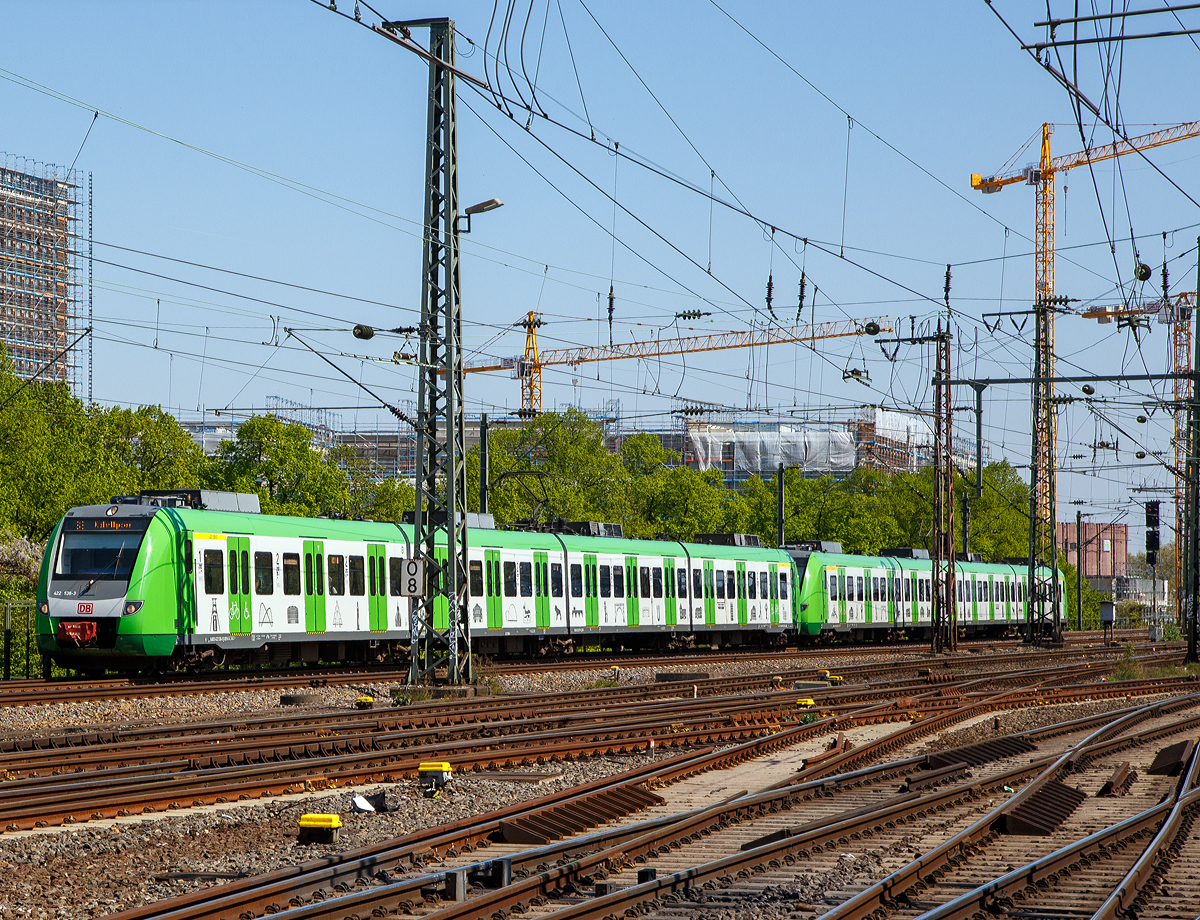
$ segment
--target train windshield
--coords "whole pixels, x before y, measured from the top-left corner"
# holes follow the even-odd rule
[[[53,571],[54,580],[128,580],[144,536],[147,520],[133,521],[128,529],[102,529],[98,526],[119,523],[112,520],[91,521],[85,520],[68,521],[67,526],[79,528],[65,532]]]

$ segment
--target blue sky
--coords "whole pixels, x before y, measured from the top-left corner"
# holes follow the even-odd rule
[[[986,197],[970,190],[969,175],[1033,161],[1037,146],[1019,153],[1044,121],[1056,122],[1055,154],[1082,147],[1067,95],[1027,56],[984,3],[634,3],[525,0],[509,33],[508,62],[519,74],[521,45],[546,112],[585,138],[519,111],[511,119],[466,86],[459,91],[461,203],[500,197],[506,207],[478,218],[464,243],[463,296],[467,346],[481,355],[516,355],[525,342],[511,324],[531,308],[544,312],[543,349],[608,341],[603,302],[614,285],[616,342],[742,328],[764,322],[768,273],[779,317],[794,320],[801,266],[808,278],[805,321],[935,316],[949,262],[960,372],[1025,376],[1031,359],[1032,326],[987,331],[984,313],[1029,306],[1033,287],[1033,189],[1020,184]],[[274,331],[288,324],[389,400],[415,399],[412,370],[364,360],[415,347],[393,337],[358,343],[345,330],[358,321],[390,327],[411,323],[418,307],[427,66],[415,56],[314,3],[12,3],[5,9],[10,40],[0,65],[0,151],[69,166],[97,108],[103,111],[77,161],[95,181],[96,291],[95,397],[108,403],[169,405],[187,412],[262,408],[270,395],[339,410],[346,425],[388,424],[368,398]],[[678,397],[705,400],[765,417],[848,418],[861,404],[929,408],[930,354],[905,348],[891,364],[869,340],[838,339],[809,350],[790,347],[546,370],[546,407],[619,400],[627,420],[653,427],[670,426]],[[1132,270],[1131,227],[1157,284],[1165,252],[1174,290],[1195,289],[1197,207],[1137,157],[1059,176],[1057,291],[1085,302],[1113,303]],[[1098,413],[1073,405],[1060,418],[1060,518],[1081,498],[1102,521],[1125,508],[1129,487],[1169,481],[1159,464],[1133,460],[1134,443],[1169,453],[1172,425],[1161,409],[1139,425],[1147,394],[1108,387]],[[1127,43],[1120,69],[1119,116],[1130,136],[1195,117],[1196,44],[1179,38]],[[1057,321],[1061,373],[1167,370],[1167,327],[1156,325],[1136,343],[1128,331],[1066,315]],[[991,455],[1028,463],[1029,392],[1009,387],[989,391],[984,418]],[[380,3],[375,8],[394,19],[445,12],[457,21],[460,67],[481,76],[492,5]],[[1156,150],[1149,157],[1187,193],[1200,200],[1199,138]],[[477,375],[468,378],[469,411],[505,412],[520,406],[517,380]],[[610,153],[613,140],[639,160],[744,207],[763,224],[713,205],[705,197]],[[997,1],[995,6],[1022,37],[1037,40],[1045,4]],[[1079,55],[1079,84],[1094,101],[1105,97],[1100,50],[1090,45]],[[333,297],[139,254],[149,253],[331,292]],[[872,387],[841,379],[850,366],[870,371]],[[1098,440],[1121,441],[1120,457],[1091,449]],[[675,321],[688,309],[714,314],[699,321]],[[584,177],[653,229],[641,227]]]

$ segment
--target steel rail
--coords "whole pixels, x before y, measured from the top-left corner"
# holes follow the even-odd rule
[[[1093,916],[1093,920],[1116,920],[1123,908],[1128,908],[1164,851],[1170,844],[1186,813],[1200,803],[1200,790],[1196,789],[1197,772],[1200,768],[1200,760],[1195,751],[1180,781],[1171,791],[1167,800],[1031,862],[921,914],[917,920],[966,920],[981,911],[988,914],[1011,913],[1017,909],[1014,895],[1030,886],[1039,887],[1050,878],[1072,873],[1114,843],[1147,834],[1153,829],[1157,832],[1136,863]]]
[[[400,858],[403,846],[385,852],[375,847],[365,860],[356,851],[334,868],[326,860],[306,865],[304,873],[272,878],[240,880],[224,886],[217,892],[218,901],[208,904],[213,892],[196,892],[118,915],[121,920],[196,920],[253,913],[278,907],[296,892],[311,892],[320,887],[375,874]],[[513,855],[510,864],[513,869],[554,861],[571,852],[586,851],[601,844],[627,846],[629,841],[647,832],[695,817],[703,808],[690,812],[599,833]],[[916,757],[793,785],[789,788],[758,795],[760,804],[805,798],[813,794],[893,777],[918,770],[928,757]],[[740,745],[739,749],[680,758],[655,772],[652,765],[641,774],[651,784],[717,766],[716,759],[725,756],[733,759],[754,756],[780,744],[791,743],[793,738],[777,736]],[[1100,714],[1020,733],[1031,738],[1049,737],[1112,722],[1113,714]],[[412,892],[444,883],[444,872],[407,880],[407,887],[391,889],[393,900],[401,907]],[[467,872],[490,873],[491,860],[467,868]],[[408,842],[409,859],[421,847]],[[339,898],[336,907],[333,901],[327,902],[332,910],[345,905]],[[659,849],[669,835],[660,833]],[[737,796],[726,801],[735,802],[744,797]],[[435,839],[430,845],[436,850],[439,845]],[[832,723],[828,723],[821,728],[827,731]]]
[[[1103,745],[1127,726],[1150,718],[1165,711],[1183,708],[1200,703],[1200,694],[1192,694],[1166,704],[1154,704],[1131,712],[1098,729],[1074,747],[1057,758],[1040,776],[970,826],[830,911],[821,916],[821,920],[846,920],[868,916],[919,883],[927,875],[947,862],[952,856],[991,833],[998,820],[1030,797],[1073,761],[1077,762],[1089,749]],[[1182,721],[1188,725],[1200,723],[1200,716]]]

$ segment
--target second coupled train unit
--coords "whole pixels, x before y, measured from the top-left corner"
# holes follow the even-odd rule
[[[170,667],[192,664],[394,660],[406,658],[411,641],[410,619],[419,587],[408,564],[415,556],[412,525],[258,514],[257,496],[191,491],[147,494],[69,510],[47,542],[38,587],[38,646],[45,659],[87,672]],[[665,647],[671,640],[702,645],[769,645],[813,641],[824,634],[864,640],[928,634],[932,606],[931,563],[927,558],[845,555],[835,543],[773,549],[752,545],[626,539],[617,534],[545,533],[470,527],[467,606],[474,651],[484,655],[533,654],[548,648]],[[957,562],[957,617],[965,634],[998,635],[1024,622],[1027,572],[1021,565]],[[447,628],[445,601],[435,609],[435,629]]]

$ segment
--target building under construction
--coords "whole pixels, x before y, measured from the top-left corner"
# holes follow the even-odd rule
[[[0,339],[17,375],[27,379],[41,372],[38,379],[65,382],[80,396],[88,384],[78,349],[66,349],[84,328],[85,312],[80,274],[83,263],[85,234],[79,233],[83,192],[78,172],[9,155],[0,155]]]

